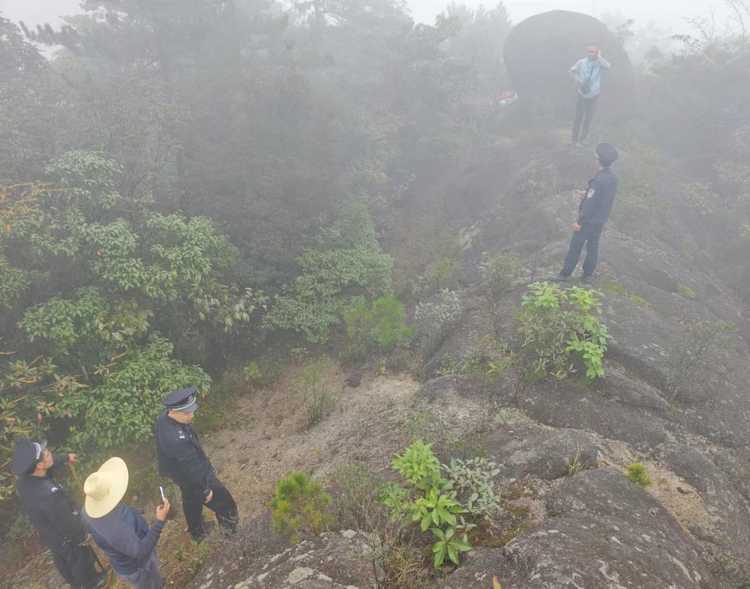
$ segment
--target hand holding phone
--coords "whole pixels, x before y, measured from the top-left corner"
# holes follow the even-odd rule
[[[161,486],[159,486],[160,500],[160,505],[162,505],[165,503],[166,499],[164,493],[163,487]]]

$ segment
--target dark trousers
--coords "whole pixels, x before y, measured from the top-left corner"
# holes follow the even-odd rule
[[[203,525],[203,506],[207,507],[216,513],[219,524],[225,533],[234,533],[238,520],[237,509],[234,499],[228,490],[214,474],[209,480],[209,487],[213,494],[211,502],[206,503],[202,493],[181,488],[183,508],[188,527],[188,531],[195,537],[201,536],[204,532]]]
[[[583,141],[587,138],[591,121],[593,117],[598,101],[599,95],[587,99],[580,96],[579,93],[576,108],[576,116],[572,132],[572,138],[573,142],[578,142],[580,133],[580,140]]]
[[[588,224],[573,234],[568,252],[565,259],[564,266],[561,272],[562,276],[570,276],[573,272],[580,258],[584,244],[586,245],[586,258],[583,265],[583,273],[585,277],[590,277],[593,273],[596,267],[598,259],[598,253],[600,237],[604,226],[603,224]]]
[[[83,587],[84,589],[88,589],[92,587],[97,583],[100,574],[96,570],[94,564],[93,549],[88,546],[80,546],[70,543],[63,545],[51,550],[54,564],[64,579],[73,588]]]

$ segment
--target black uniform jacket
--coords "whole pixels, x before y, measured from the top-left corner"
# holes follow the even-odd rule
[[[28,474],[20,475],[17,484],[17,488],[23,508],[37,531],[43,544],[53,551],[61,550],[63,546],[69,543],[81,544],[87,536],[79,517],[79,512],[64,488],[53,479],[53,469],[69,461],[69,455],[55,455],[53,466],[44,477],[38,477]]]
[[[159,470],[160,474],[173,480],[182,490],[202,495],[206,498],[210,494],[209,479],[213,473],[213,468],[202,448],[193,427],[189,424],[181,424],[169,417],[167,409],[157,416],[155,432]]]
[[[604,225],[610,215],[615,197],[618,183],[618,177],[611,172],[610,168],[605,168],[600,171],[594,177],[590,179],[586,197],[582,199],[579,208],[579,213],[578,224],[582,226],[589,225]]]

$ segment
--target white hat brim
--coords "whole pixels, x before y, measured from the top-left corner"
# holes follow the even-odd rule
[[[103,517],[112,511],[119,503],[126,493],[129,481],[129,472],[126,464],[120,457],[113,457],[105,462],[97,472],[100,473],[106,473],[112,481],[112,484],[104,498],[100,499],[87,495],[85,501],[85,509],[88,516],[95,519]]]

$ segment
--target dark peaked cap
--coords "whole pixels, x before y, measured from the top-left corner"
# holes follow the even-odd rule
[[[187,413],[193,413],[198,409],[198,405],[196,401],[197,391],[196,387],[190,387],[188,388],[180,389],[173,392],[166,396],[162,401],[165,406],[171,410],[180,411]]]
[[[619,153],[613,145],[609,143],[600,143],[597,147],[596,154],[600,161],[610,164],[616,161],[619,157]]]
[[[42,440],[41,442],[35,443],[27,439],[20,439],[17,443],[14,453],[13,462],[13,472],[18,475],[26,473],[34,464],[40,460],[43,452],[47,445],[47,440]]]

